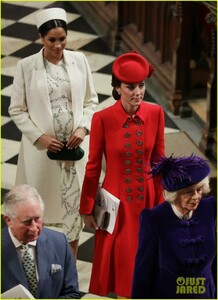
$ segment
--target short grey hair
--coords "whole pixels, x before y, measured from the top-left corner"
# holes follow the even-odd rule
[[[175,200],[177,196],[178,192],[183,191],[181,190],[175,191],[169,192],[171,191],[164,190],[164,196],[165,200],[171,203],[173,203]],[[207,175],[207,177],[203,179],[203,180],[196,184],[202,184],[202,190],[203,194],[208,194],[210,191],[209,181],[209,177]]]
[[[44,202],[39,194],[35,188],[29,185],[25,184],[21,185],[18,185],[13,188],[4,196],[3,207],[2,211],[3,215],[7,215],[11,218],[15,218],[17,214],[16,209],[16,204],[22,201],[29,201],[29,202],[37,200],[39,203],[43,212],[44,212],[44,206],[45,208]]]

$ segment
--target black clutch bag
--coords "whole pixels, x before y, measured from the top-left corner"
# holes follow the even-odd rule
[[[81,147],[77,146],[79,147],[72,149],[68,149],[66,146],[66,142],[65,145],[61,150],[56,153],[48,150],[47,152],[47,156],[52,160],[72,161],[77,161],[81,159],[84,155],[84,151]]]
[[[101,230],[107,230],[110,220],[110,214],[105,207],[104,198],[102,194],[101,189],[99,186],[95,197],[95,203],[93,215],[96,222],[98,226]],[[102,205],[103,203],[103,207]]]
[[[102,207],[96,204],[95,203],[94,212],[94,218],[98,226],[101,230],[106,230],[108,227],[110,220],[110,213],[105,210],[107,209],[102,208]]]

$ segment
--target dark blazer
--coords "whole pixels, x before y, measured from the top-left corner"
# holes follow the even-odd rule
[[[36,251],[37,255],[37,263],[39,279],[36,298],[46,299],[59,298],[80,298],[80,294],[78,288],[78,279],[76,267],[73,256],[70,249],[66,238],[64,234],[45,228],[44,227],[37,241]],[[28,290],[28,286],[25,274],[23,269],[21,260],[10,237],[7,226],[5,226],[2,231],[2,263],[1,278],[2,282],[1,289],[2,293],[19,284],[23,284]]]
[[[212,272],[212,266],[214,261],[216,250],[216,240],[215,217],[216,212],[215,205],[215,197],[212,196],[207,198],[202,198],[197,209],[190,220],[182,221],[174,214],[170,204],[166,202],[150,210],[146,209],[142,212],[140,219],[141,223],[139,237],[139,243],[135,263],[132,293],[132,298],[147,299],[172,299],[181,298],[185,299],[190,298],[214,298],[215,288]]]

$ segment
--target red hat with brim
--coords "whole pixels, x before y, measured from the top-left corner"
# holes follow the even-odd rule
[[[145,58],[133,50],[132,52],[120,55],[114,62],[112,67],[112,71],[115,77],[122,82],[127,83],[135,83],[143,81],[153,73],[154,69],[149,64]]]

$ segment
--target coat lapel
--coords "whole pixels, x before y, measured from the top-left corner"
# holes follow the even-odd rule
[[[3,257],[8,257],[7,261],[8,265],[8,271],[10,275],[10,279],[13,276],[17,282],[19,282],[27,288],[28,288],[28,284],[26,278],[25,273],[23,269],[21,260],[13,243],[10,237],[8,230],[8,228],[4,228],[4,233],[6,237],[3,242],[5,243],[5,245],[4,249],[7,249],[7,255],[3,255]],[[3,276],[5,275],[3,274],[2,274]]]
[[[52,116],[52,111],[49,96],[48,90],[47,83],[46,73],[43,60],[43,49],[36,55],[35,60],[35,71],[33,76],[35,77],[35,80],[34,80],[37,87],[35,91],[37,92],[35,93],[39,93],[38,100],[42,99],[42,103],[44,107],[44,104],[48,110],[50,115]]]
[[[77,111],[76,99],[75,95],[78,95],[79,93],[78,88],[80,87],[81,89],[81,85],[79,84],[77,79],[78,77],[76,73],[76,64],[74,56],[70,53],[66,51],[63,52],[64,56],[64,59],[66,66],[67,71],[70,82],[71,91],[72,109],[72,110],[74,113],[74,129],[75,127],[76,116],[81,114],[82,113]]]
[[[37,241],[36,251],[37,253],[37,259],[38,257],[37,263],[39,279],[38,288],[38,292],[45,287],[43,287],[41,282],[40,279],[40,278],[44,278],[49,276],[50,273],[51,263],[50,264],[51,259],[49,251],[49,246],[47,238],[43,231],[42,231]]]
[[[37,241],[36,249],[38,261],[37,262],[39,277],[40,278],[41,276],[44,277],[44,275],[42,275],[50,272],[50,259],[51,259],[49,251],[48,241],[46,236],[43,231],[42,231]]]

